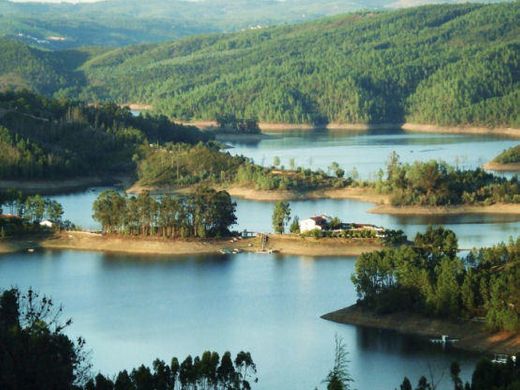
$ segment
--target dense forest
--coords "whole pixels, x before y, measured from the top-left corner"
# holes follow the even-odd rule
[[[496,157],[494,158],[493,162],[504,164],[520,163],[520,145],[516,145],[518,146],[515,146],[505,150]]]
[[[516,331],[520,330],[520,239],[512,240],[505,244],[499,244],[489,248],[475,249],[462,258],[457,255],[458,248],[457,237],[452,231],[440,227],[434,228],[430,227],[424,234],[418,233],[412,245],[363,254],[357,260],[352,280],[357,290],[360,304],[381,313],[405,311],[415,312],[430,316],[449,318],[466,318],[483,317],[488,328],[492,330],[503,330]]]
[[[394,152],[389,156],[386,171],[380,170],[376,182],[370,183],[378,192],[390,194],[391,202],[394,206],[450,206],[463,204],[470,205],[489,205],[497,203],[520,203],[520,183],[516,175],[509,179],[494,175],[479,168],[472,170],[461,170],[444,162],[435,160],[423,162],[417,161],[411,164],[400,162],[398,155]]]
[[[147,191],[136,196],[128,197],[111,190],[101,193],[93,205],[93,218],[102,224],[102,232],[138,236],[155,236],[169,238],[203,238],[228,236],[230,232],[230,227],[236,223],[236,205],[227,192],[214,190],[204,186],[199,186],[192,194],[182,197],[164,195],[159,199],[154,198]]]
[[[520,22],[519,1],[509,3],[487,4],[434,5],[395,11],[355,13],[292,26],[272,27],[227,34],[213,34],[190,37],[167,43],[132,46],[111,50],[75,51],[77,62],[71,61],[71,51],[50,52],[26,48],[31,65],[10,67],[1,63],[12,64],[12,55],[0,60],[0,79],[15,85],[16,81],[42,92],[77,98],[85,101],[112,100],[120,103],[135,102],[152,104],[157,112],[179,119],[216,119],[218,115],[231,114],[241,118],[254,118],[266,122],[305,123],[320,125],[331,123],[394,123],[413,122],[445,125],[520,126]],[[30,69],[50,68],[48,83]],[[63,71],[54,77],[56,60],[63,64]]]
[[[184,126],[173,123],[164,116],[133,116],[129,110],[110,103],[91,105],[60,99],[48,99],[29,92],[0,92],[0,179],[62,178],[66,177],[99,175],[104,176],[125,172],[134,172],[135,162],[142,150],[147,148],[150,143],[173,142],[193,143],[208,140],[211,136],[203,133],[194,127]]]

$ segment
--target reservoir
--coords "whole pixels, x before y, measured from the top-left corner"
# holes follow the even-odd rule
[[[464,378],[469,376],[479,356],[456,351],[443,351],[442,346],[430,344],[426,339],[400,335],[396,333],[333,323],[320,319],[321,314],[355,303],[356,295],[350,279],[355,258],[314,258],[252,254],[176,258],[132,256],[70,251],[47,251],[0,256],[0,285],[7,287],[15,285],[23,289],[32,287],[53,297],[55,301],[63,303],[65,315],[72,317],[74,322],[68,333],[74,336],[84,336],[90,349],[95,371],[112,374],[121,369],[136,367],[142,363],[150,365],[156,357],[169,361],[173,356],[199,355],[206,349],[222,352],[229,349],[234,354],[243,349],[251,352],[258,369],[259,382],[254,388],[264,390],[325,388],[321,383],[333,364],[334,335],[342,337],[349,351],[350,369],[357,389],[390,390],[398,387],[405,375],[415,382],[432,367],[438,379],[454,360],[461,362]],[[452,389],[446,373],[440,389]]]
[[[358,390],[389,390],[397,388],[407,375],[415,386],[419,377],[432,371],[437,379],[443,377],[439,390],[453,388],[449,379],[449,365],[455,360],[461,362],[463,378],[468,379],[479,356],[432,345],[425,339],[384,331],[333,323],[320,319],[320,315],[356,303],[356,295],[350,279],[355,263],[354,257],[333,257],[317,258],[294,256],[251,254],[173,257],[165,256],[136,256],[67,251],[39,251],[0,256],[0,287],[33,288],[63,303],[65,316],[73,318],[74,324],[68,331],[72,336],[85,336],[95,371],[111,374],[143,364],[150,365],[156,357],[169,361],[174,355],[182,359],[189,354],[200,355],[204,350],[230,351],[234,354],[241,350],[250,351],[257,365],[259,381],[255,389],[305,389],[324,388],[322,381],[333,364],[334,335],[342,337],[349,352],[349,369]],[[389,153],[396,151],[404,161],[442,159],[461,168],[475,168],[517,142],[508,138],[394,132],[342,133],[314,131],[291,133],[254,141],[226,142],[234,147],[229,152],[245,155],[264,165],[270,165],[276,155],[287,168],[293,158],[296,165],[325,170],[335,160],[347,173],[355,166],[362,178],[372,177],[378,169],[384,168]],[[337,216],[346,222],[363,222],[401,230],[411,237],[431,224],[443,224],[457,233],[461,249],[491,245],[520,235],[520,217],[504,215],[428,216],[395,216],[371,214],[372,204],[360,201],[323,199],[291,202],[292,214],[304,218],[318,214]],[[99,229],[92,219],[92,203],[104,188],[93,188],[82,192],[53,196],[64,205],[66,218],[86,229]],[[273,203],[235,199],[237,203],[237,229],[270,232]]]

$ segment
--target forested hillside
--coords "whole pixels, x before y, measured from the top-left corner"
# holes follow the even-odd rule
[[[26,92],[0,94],[0,179],[44,179],[99,175],[107,177],[113,174],[132,173],[135,168],[135,163],[144,148],[149,148],[149,143],[174,142],[194,143],[200,141],[206,141],[209,137],[195,128],[174,124],[164,117],[133,117],[129,110],[110,103],[94,106],[73,102],[48,99]]]
[[[76,68],[80,66],[89,56],[89,50],[62,51],[58,53],[36,49],[15,40],[0,38],[0,89],[29,88],[37,92],[50,95],[61,89],[67,90],[72,87],[84,84],[82,72],[75,72]]]
[[[261,121],[296,123],[372,123],[414,121],[424,123],[501,125],[520,126],[520,2],[508,4],[487,5],[430,6],[392,12],[352,14],[297,26],[275,28],[235,34],[202,36],[162,45],[115,50],[90,60],[83,66],[89,85],[81,96],[86,99],[105,98],[152,103],[160,113],[183,119],[213,119],[218,113],[232,112],[245,117],[258,117]]]
[[[256,118],[264,122],[325,124],[330,123],[398,123],[409,122],[447,125],[520,126],[520,1],[492,5],[472,4],[427,6],[396,11],[354,13],[299,25],[268,28],[229,34],[201,35],[163,44],[133,46],[107,51],[82,51],[73,57],[70,52],[49,52],[28,50],[35,63],[17,71],[0,63],[0,77],[15,80],[43,92],[90,101],[111,100],[122,103],[135,102],[152,104],[159,113],[182,120],[213,119],[222,114],[233,114],[241,118]],[[63,82],[51,76],[57,68],[49,57],[64,64]],[[47,83],[33,76],[38,82],[24,76],[34,74],[51,78]],[[28,72],[33,67],[49,66],[50,72]],[[81,55],[85,61],[79,68],[70,59],[80,60]]]

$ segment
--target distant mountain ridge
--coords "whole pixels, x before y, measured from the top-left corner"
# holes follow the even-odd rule
[[[53,52],[35,49],[7,40],[0,40],[0,48],[5,54],[0,60],[0,86],[28,87],[48,95],[78,98],[87,101],[112,100],[122,103],[149,103],[157,111],[177,119],[190,120],[211,120],[221,113],[233,113],[240,117],[253,118],[266,122],[322,125],[330,123],[374,124],[411,122],[428,124],[520,127],[520,1],[492,5],[472,4],[426,6],[395,11],[374,12],[368,11],[321,19],[317,21],[227,34],[206,34],[160,44],[139,45],[110,50],[105,49],[73,50]]]
[[[332,15],[364,9],[382,9],[395,6],[409,6],[425,2],[421,0],[402,1],[396,0],[289,0],[282,1],[272,0],[203,0],[197,1],[175,0],[110,0],[92,3],[24,3],[0,0],[0,35],[18,39],[26,43],[43,48],[58,49],[97,45],[116,47],[133,44],[165,41],[202,33],[239,31],[246,29],[306,21]],[[456,0],[445,0],[445,2],[456,2]]]

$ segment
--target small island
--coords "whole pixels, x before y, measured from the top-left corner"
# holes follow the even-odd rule
[[[518,283],[520,269],[517,254],[520,249],[520,239],[512,240],[506,244],[499,244],[489,248],[475,249],[465,256],[458,256],[457,238],[453,232],[442,227],[434,228],[430,227],[424,234],[418,233],[413,244],[364,254],[357,259],[354,273],[352,277],[359,299],[355,305],[324,315],[324,319],[342,323],[396,330],[401,332],[433,337],[445,335],[458,339],[454,347],[481,352],[516,353],[520,347],[520,314],[518,301],[520,294]]]
[[[484,163],[484,168],[488,170],[496,171],[511,172],[520,172],[520,145],[518,145],[505,150],[496,157],[491,161],[485,164]]]
[[[318,216],[299,222],[297,215],[293,219],[288,233],[286,229],[291,220],[289,204],[285,202],[276,203],[273,212],[273,233],[230,230],[236,222],[235,205],[227,191],[218,191],[202,185],[192,193],[184,195],[165,195],[158,198],[152,197],[149,192],[143,192],[136,196],[130,196],[111,190],[101,193],[93,205],[93,215],[103,228],[98,232],[82,231],[68,221],[62,221],[63,208],[58,202],[47,200],[38,195],[26,197],[18,193],[0,199],[0,254],[22,251],[34,251],[38,249],[65,249],[142,254],[167,255],[234,254],[245,252],[268,254],[275,253],[312,256],[354,256],[406,241],[402,232],[390,230],[364,224],[344,224],[337,218]],[[308,221],[317,221],[311,228]],[[2,209],[8,213],[2,215]]]

